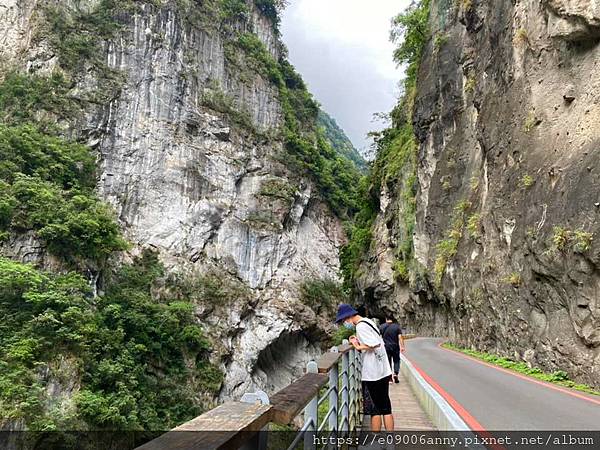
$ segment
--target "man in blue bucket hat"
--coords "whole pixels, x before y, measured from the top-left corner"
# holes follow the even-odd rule
[[[356,336],[351,336],[349,340],[356,350],[360,350],[363,356],[362,367],[362,380],[364,415],[371,415],[371,430],[375,432],[381,431],[382,417],[387,431],[394,431],[394,422],[389,395],[389,383],[392,373],[382,337],[375,323],[369,319],[361,317],[355,309],[350,304],[341,304],[338,308],[335,322],[347,328],[356,330]]]

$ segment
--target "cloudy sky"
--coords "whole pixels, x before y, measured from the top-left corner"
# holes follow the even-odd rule
[[[373,121],[373,114],[379,112],[389,112],[395,103],[399,92],[398,83],[402,76],[401,70],[397,69],[392,57],[394,46],[389,41],[390,20],[409,4],[410,0],[291,0],[284,14],[282,28],[283,38],[289,49],[289,58],[304,78],[313,94],[327,112],[331,114],[346,132],[357,148],[364,149],[368,146],[366,132],[382,127]]]

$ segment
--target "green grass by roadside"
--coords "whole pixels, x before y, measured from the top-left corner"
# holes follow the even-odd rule
[[[449,343],[445,343],[441,345],[448,349],[457,351],[489,363],[541,380],[587,393],[600,396],[600,391],[584,384],[577,383],[569,379],[567,373],[561,370],[550,373],[546,373],[537,367],[530,367],[524,362],[520,362],[488,353],[467,349],[461,348]]]

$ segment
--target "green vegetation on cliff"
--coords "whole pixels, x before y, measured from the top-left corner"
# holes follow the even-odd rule
[[[302,78],[283,56],[277,61],[255,34],[246,32],[238,34],[237,41],[231,42],[243,51],[246,66],[261,74],[275,85],[279,92],[279,99],[283,109],[285,124],[282,132],[286,153],[281,159],[296,171],[314,180],[322,196],[336,214],[344,218],[351,217],[358,208],[357,180],[361,178],[361,173],[345,151],[339,151],[328,137],[325,128],[319,126],[319,105],[308,91]]]
[[[129,430],[157,430],[167,428],[196,415],[200,409],[194,398],[198,393],[218,390],[223,375],[205,359],[210,346],[193,316],[193,304],[174,295],[155,296],[151,291],[164,284],[165,274],[155,254],[146,253],[131,265],[124,265],[108,275],[106,294],[92,298],[88,281],[76,273],[58,275],[38,270],[31,266],[0,258],[0,311],[5,319],[0,327],[0,344],[5,351],[0,358],[0,404],[4,419],[24,419],[30,429],[39,430],[101,428]],[[63,393],[49,398],[47,391],[49,381],[65,389]],[[71,404],[65,396],[75,394]]]
[[[342,130],[334,119],[321,109],[318,115],[318,124],[327,140],[336,152],[353,162],[361,172],[366,172],[368,168],[367,163],[354,146],[343,130]]]
[[[379,209],[379,197],[384,186],[387,186],[389,192],[399,192],[399,217],[396,234],[397,241],[396,261],[394,269],[398,280],[407,282],[413,265],[413,244],[412,237],[415,223],[416,201],[416,168],[418,147],[412,125],[412,115],[418,70],[424,48],[430,38],[428,23],[429,15],[429,0],[415,2],[393,20],[391,38],[398,46],[394,55],[396,63],[408,65],[404,83],[404,94],[390,114],[391,126],[383,131],[372,134],[376,151],[376,157],[370,170],[369,178],[359,191],[361,208],[349,230],[350,241],[341,251],[341,262],[346,288],[351,289],[359,272],[359,266],[371,244],[372,237],[371,230]]]
[[[207,360],[210,346],[194,316],[194,303],[173,287],[172,294],[157,294],[157,288],[165,287],[165,273],[155,254],[146,254],[131,265],[119,265],[112,261],[116,253],[127,248],[112,210],[96,196],[96,156],[91,149],[65,137],[63,132],[69,120],[76,119],[83,104],[103,98],[95,95],[73,95],[73,70],[90,60],[87,55],[105,35],[95,33],[109,23],[113,31],[112,9],[79,14],[60,25],[70,38],[56,41],[62,70],[43,76],[10,71],[0,75],[0,244],[31,235],[43,243],[46,251],[55,257],[58,274],[0,257],[0,313],[4,319],[0,327],[0,345],[4,350],[0,356],[0,420],[22,420],[30,430],[109,428],[135,430],[169,428],[199,414],[202,394],[218,392],[223,374]],[[61,37],[57,22],[50,21],[51,36]],[[103,1],[97,8],[109,5],[116,8],[116,3]],[[91,287],[102,289],[96,296]],[[81,29],[81,21],[90,26]]]
[[[125,249],[127,245],[120,236],[120,232],[110,209],[98,200],[93,191],[94,182],[94,159],[88,149],[78,144],[66,141],[58,137],[43,134],[33,125],[8,127],[0,125],[0,218],[0,231],[6,238],[9,232],[18,232],[32,231],[44,241],[51,252],[67,259],[75,258],[102,261],[113,252]]]
[[[0,71],[0,247],[29,236],[40,241],[56,272],[0,257],[0,312],[5,319],[0,326],[0,396],[1,419],[22,420],[30,430],[85,429],[153,430],[166,429],[198,415],[203,401],[219,391],[223,374],[209,361],[210,345],[194,315],[194,305],[201,301],[225,302],[248,294],[236,288],[229,290],[216,275],[191,280],[170,280],[155,254],[146,252],[130,264],[119,263],[118,253],[129,247],[120,232],[113,210],[96,195],[95,151],[72,138],[78,135],[72,128],[93,105],[104,105],[117,96],[126,75],[107,66],[102,42],[118,37],[134,14],[145,8],[189,8],[180,10],[186,23],[204,15],[195,26],[222,27],[224,41],[243,53],[244,64],[277,87],[285,121],[278,136],[287,152],[281,158],[298,174],[312,178],[324,199],[341,217],[351,217],[358,208],[358,180],[362,176],[348,156],[335,149],[318,122],[319,108],[300,76],[283,56],[278,60],[253,33],[236,31],[235,20],[248,20],[251,2],[231,0],[210,0],[199,3],[183,0],[170,2],[101,0],[88,9],[77,3],[44,8],[38,19],[45,22],[40,30],[58,58],[57,71],[43,76],[16,71]],[[315,301],[317,293],[325,291],[334,305],[343,296],[335,284],[323,281],[303,286],[307,301]],[[278,27],[281,0],[255,0],[254,5]],[[246,127],[251,121],[240,112],[235,123]],[[224,100],[225,114],[231,105]]]
[[[371,183],[370,177],[366,177],[361,180],[359,190],[360,208],[346,228],[349,239],[347,244],[340,250],[340,264],[344,282],[344,287],[347,291],[351,291],[354,287],[355,278],[362,258],[368,249],[372,239],[372,234],[371,229],[379,208],[379,198]]]
[[[467,219],[467,213],[472,205],[468,200],[463,200],[454,207],[452,218],[449,228],[446,232],[446,238],[437,243],[436,250],[436,257],[434,265],[435,285],[440,287],[448,265],[451,259],[456,255],[460,241],[463,238],[465,226],[469,227],[469,219]],[[473,227],[473,222],[470,226]]]
[[[222,19],[230,19],[243,20],[247,18],[250,13],[250,5],[248,0],[211,0],[206,3],[213,3],[212,7],[218,9]],[[252,0],[258,11],[271,21],[274,30],[278,35],[279,31],[279,26],[281,19],[281,12],[287,1],[285,0]]]
[[[48,76],[41,76],[11,71],[3,74],[2,82],[0,90],[0,120],[5,125],[12,125],[35,121],[42,129],[54,128],[56,123],[66,118],[72,117],[77,109],[78,101],[70,95],[70,86],[63,73],[55,72]]]
[[[10,233],[17,234],[32,230],[45,243],[50,251],[71,263],[85,259],[103,262],[112,252],[126,249],[126,242],[122,239],[112,211],[99,200],[94,192],[95,182],[95,155],[86,147],[59,136],[56,121],[74,114],[72,100],[68,97],[64,79],[61,75],[54,74],[47,77],[27,75],[9,72],[0,83],[0,114],[6,125],[0,125],[0,238],[7,239]]]
[[[337,305],[347,302],[347,298],[340,285],[335,281],[328,279],[309,279],[300,285],[302,301],[314,311],[317,315],[325,315],[329,317],[334,316]]]
[[[413,2],[405,11],[399,14],[393,19],[392,24],[391,37],[392,41],[399,44],[394,53],[394,58],[397,64],[407,64],[406,79],[405,83],[414,85],[416,81],[420,63],[425,46],[430,38],[429,22],[430,10],[430,0],[419,0]]]
[[[61,75],[42,77],[8,73],[0,84],[0,113],[6,125],[0,125],[0,239],[17,238],[27,231],[46,243],[46,249],[73,270],[55,274],[4,258],[0,258],[0,313],[4,319],[0,328],[0,346],[5,350],[0,357],[0,408],[3,419],[23,419],[30,429],[43,430],[96,427],[126,429],[165,429],[190,418],[200,410],[193,394],[219,390],[222,374],[207,361],[208,343],[193,316],[193,303],[178,295],[162,297],[152,294],[165,275],[155,255],[147,254],[129,266],[109,267],[106,262],[111,255],[127,247],[111,210],[95,194],[95,156],[89,148],[59,136],[51,120],[66,116],[70,110]],[[79,274],[88,266],[104,268],[103,295],[94,297],[88,280]],[[73,402],[47,394],[50,382],[74,395]]]
[[[270,139],[282,139],[286,152],[280,156],[280,160],[287,165],[297,174],[311,178],[316,185],[321,196],[336,214],[345,219],[352,217],[359,207],[357,180],[361,178],[361,164],[365,163],[338,127],[335,132],[329,126],[331,122],[322,123],[320,116],[320,107],[308,90],[304,81],[287,59],[285,49],[280,47],[277,59],[253,31],[249,19],[251,12],[251,3],[244,0],[209,0],[201,6],[201,12],[205,17],[197,19],[207,23],[206,17],[215,16],[213,25],[218,22],[224,29],[224,47],[227,67],[234,70],[241,81],[248,81],[258,73],[277,88],[284,118],[284,125],[277,135],[268,132]],[[211,88],[212,94],[205,98],[205,105],[235,118],[234,122],[255,134],[261,134],[253,125],[247,113],[217,88]],[[282,0],[254,0],[255,7],[273,22],[275,34],[278,35],[281,9],[286,2]],[[198,9],[188,4],[189,13],[195,17],[199,14]],[[243,21],[246,27],[232,26]]]

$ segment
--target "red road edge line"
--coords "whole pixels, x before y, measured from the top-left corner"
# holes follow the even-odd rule
[[[455,399],[417,365],[411,360],[404,355],[417,371],[425,380],[434,389],[442,396],[465,422],[469,427],[472,430],[484,438],[494,438],[456,399]],[[488,448],[496,450],[507,450],[503,446],[496,444],[491,444]]]
[[[438,345],[440,349],[454,353],[483,365],[487,366],[514,376],[533,383],[564,393],[572,396],[581,399],[600,405],[600,400],[594,399],[562,387],[536,379],[502,367],[497,366],[479,359],[455,350],[446,348],[442,346],[443,342]]]

